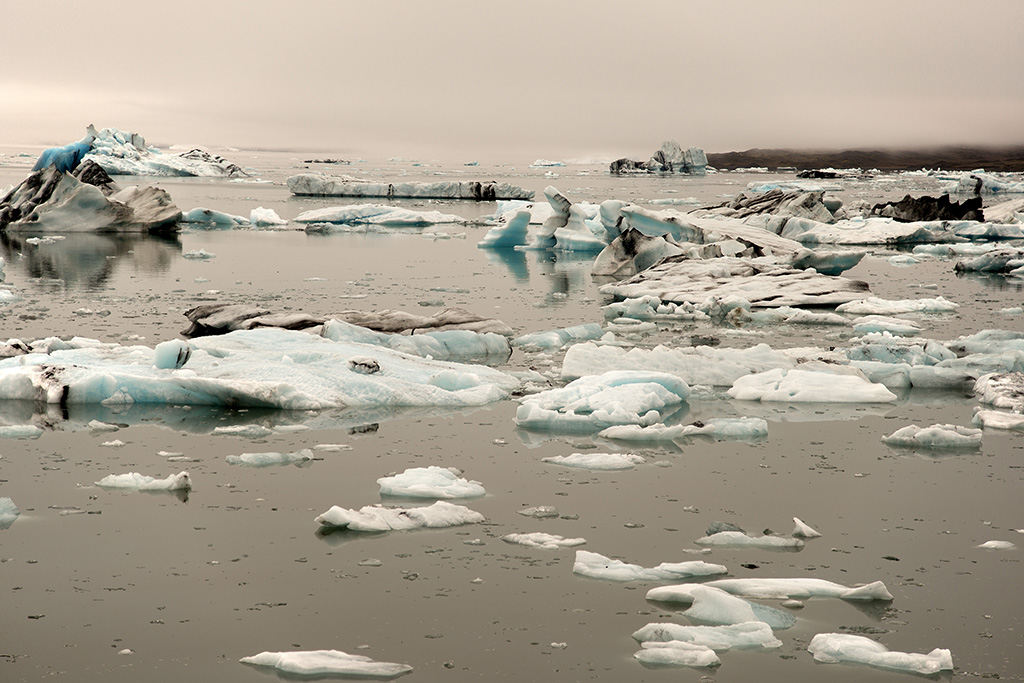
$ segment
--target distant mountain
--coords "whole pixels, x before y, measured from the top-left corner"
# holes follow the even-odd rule
[[[767,167],[772,170],[781,167],[794,167],[798,170],[826,168],[847,168],[876,169],[884,171],[931,169],[956,170],[972,170],[982,168],[988,171],[1013,171],[1024,172],[1024,146],[998,148],[992,147],[945,147],[930,149],[902,150],[831,150],[755,149],[739,152],[707,153],[708,164],[721,170],[751,167]]]

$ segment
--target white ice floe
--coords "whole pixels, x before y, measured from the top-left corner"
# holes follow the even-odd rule
[[[226,463],[231,464],[257,468],[284,465],[299,465],[311,462],[314,456],[311,450],[307,448],[295,452],[285,453],[274,452],[252,453],[243,453],[239,455],[226,455]]]
[[[794,530],[791,535],[800,538],[816,538],[821,536],[821,534],[798,518],[794,517],[793,519],[795,526]]]
[[[647,667],[716,667],[722,663],[714,650],[703,645],[680,641],[670,641],[668,642],[641,642],[642,649],[632,656]]]
[[[974,394],[981,402],[1018,413],[1024,414],[1024,372],[988,373],[978,378],[973,387]]]
[[[115,128],[104,128],[97,132],[93,126],[88,126],[88,134],[92,137],[89,152],[82,161],[91,160],[97,163],[110,175],[202,176],[207,177],[235,177],[247,175],[241,168],[223,158],[200,149],[191,149],[180,154],[165,153],[154,147],[148,147],[142,135],[121,131]]]
[[[1006,550],[1015,549],[1016,545],[1012,542],[999,540],[991,540],[977,546],[978,548],[994,550]]]
[[[35,425],[5,425],[0,427],[0,438],[21,439],[33,439],[38,437],[42,434],[43,430],[39,427]]]
[[[632,637],[640,643],[658,643],[685,642],[704,646],[716,651],[724,651],[735,648],[754,648],[775,649],[781,647],[784,643],[775,637],[770,626],[762,621],[751,621],[734,624],[718,626],[702,626],[682,625],[671,623],[650,623],[633,633]]]
[[[12,499],[8,497],[0,497],[0,530],[9,528],[14,522],[20,514],[20,511],[14,503]]]
[[[992,174],[975,171],[961,173],[957,181],[943,186],[941,191],[946,193],[966,195],[989,194],[1024,193],[1024,182],[1018,182],[1002,179]]]
[[[727,393],[734,399],[770,402],[868,403],[881,402],[894,402],[897,397],[884,386],[870,382],[862,376],[835,374],[802,370],[778,369],[738,378]]]
[[[424,405],[468,406],[481,405],[506,398],[519,381],[490,367],[433,361],[366,344],[337,342],[299,332],[268,328],[233,332],[189,341],[192,353],[187,366],[177,371],[154,368],[154,350],[140,346],[101,345],[56,350],[48,354],[37,353],[0,360],[0,398],[23,399],[54,403],[102,403],[109,406],[139,403],[163,403],[181,405],[227,405],[237,407],[269,407],[306,410],[351,406]],[[381,369],[378,373],[364,374],[349,368],[350,359],[372,357]]]
[[[972,424],[985,428],[992,428],[1010,430],[1024,431],[1024,414],[1016,413],[1010,413],[1002,411],[976,409],[975,413],[972,419]]]
[[[376,661],[361,655],[352,655],[336,650],[263,652],[253,656],[244,657],[238,661],[247,664],[274,668],[284,673],[302,677],[321,676],[335,676],[380,679],[391,679],[411,672],[413,668],[409,665]]]
[[[402,473],[377,479],[381,495],[406,497],[447,499],[485,496],[486,492],[481,482],[468,480],[459,476],[460,472],[451,468],[428,466],[407,469]]]
[[[514,544],[546,549],[553,549],[578,546],[586,543],[585,538],[566,538],[562,536],[540,532],[534,532],[532,533],[512,533],[501,537],[501,540]]]
[[[489,357],[506,358],[512,353],[510,343],[505,336],[491,332],[479,332],[467,329],[446,329],[410,334],[392,334],[377,331],[336,319],[330,319],[323,324],[321,336],[336,342],[371,344],[388,348],[401,352],[435,360],[453,360],[467,358],[485,358]]]
[[[218,227],[236,227],[249,225],[249,219],[244,217],[230,214],[202,207],[196,207],[183,214],[181,222],[191,224],[199,224]]]
[[[357,510],[333,506],[314,520],[323,527],[332,528],[346,528],[353,531],[376,532],[422,528],[442,528],[484,522],[484,516],[468,508],[443,501],[438,501],[429,506],[416,508],[389,508],[378,505],[369,505]]]
[[[655,424],[663,420],[660,412],[685,402],[690,393],[687,384],[676,376],[658,372],[612,371],[599,375],[580,378],[563,387],[542,392],[524,398],[517,411],[515,423],[522,428],[532,430],[595,432],[616,424]]]
[[[567,345],[600,338],[605,332],[599,323],[587,323],[580,325],[552,330],[530,333],[514,338],[511,342],[513,346],[529,351],[538,350],[550,350],[559,349]]]
[[[509,214],[501,215],[496,225],[492,227],[478,244],[478,248],[493,249],[509,249],[526,245],[528,241],[528,227],[531,221],[532,215],[528,209],[519,209]]]
[[[707,420],[687,425],[676,425],[670,426],[659,424],[647,426],[631,425],[613,426],[599,432],[599,437],[615,440],[641,442],[669,441],[694,436],[707,436],[722,440],[754,440],[764,438],[768,432],[767,421],[761,418],[712,418]]]
[[[896,315],[914,312],[935,313],[954,312],[960,305],[947,300],[940,296],[935,298],[912,299],[902,300],[890,300],[874,297],[853,301],[839,305],[836,309],[839,312],[862,315]]]
[[[757,216],[747,220],[786,238],[810,245],[822,244],[855,246],[859,245],[931,243],[957,242],[963,239],[958,234],[958,230],[976,225],[975,221],[937,221],[900,222],[889,218],[853,218],[829,224],[808,218],[783,216]]]
[[[620,582],[637,581],[676,581],[694,577],[700,577],[728,573],[726,566],[697,561],[691,561],[676,563],[662,563],[654,567],[648,568],[609,558],[593,552],[577,550],[572,572],[586,577]]]
[[[295,218],[295,222],[306,224],[330,224],[361,225],[365,224],[398,227],[421,227],[430,225],[466,223],[464,218],[451,214],[444,214],[438,211],[421,211],[379,204],[356,204],[352,205],[315,209],[303,212]]]
[[[499,199],[533,199],[534,192],[504,183],[467,181],[413,182],[392,183],[367,181],[347,176],[333,176],[321,173],[305,173],[289,177],[286,182],[290,193],[301,196],[339,196],[362,197],[466,199],[488,201]]]
[[[788,578],[768,579],[750,578],[748,579],[721,579],[702,584],[715,587],[740,597],[764,599],[780,599],[836,598],[855,601],[890,601],[894,598],[882,582],[878,581],[858,587],[849,587],[823,579],[807,578]]]
[[[921,332],[921,325],[915,321],[878,315],[869,315],[856,318],[851,323],[855,332],[859,334],[865,334],[873,332],[888,332],[893,335],[906,336],[914,336]]]
[[[749,547],[767,549],[799,549],[804,546],[804,542],[797,538],[790,538],[778,536],[766,535],[755,537],[750,536],[740,531],[722,531],[699,538],[693,542],[699,545],[723,547]]]
[[[641,456],[629,453],[574,453],[568,456],[554,456],[542,458],[543,462],[569,467],[593,470],[622,470],[631,469],[639,464],[643,464],[647,461]]]
[[[822,633],[814,636],[807,648],[817,661],[827,663],[837,663],[841,662],[863,664],[882,668],[927,675],[954,669],[950,650],[936,648],[927,654],[909,653],[891,651],[880,643],[864,636],[836,633]]]
[[[274,227],[287,225],[288,221],[281,218],[273,209],[261,207],[253,208],[250,212],[249,223],[255,227]]]
[[[919,427],[915,425],[910,425],[899,429],[881,439],[886,445],[913,448],[934,448],[938,449],[953,448],[968,448],[973,449],[980,448],[982,444],[982,430],[949,424],[936,424],[929,427]]]
[[[215,427],[211,433],[218,436],[235,436],[252,439],[259,439],[273,434],[273,430],[261,425],[253,424],[239,425],[221,426]]]
[[[786,629],[796,623],[796,618],[789,613],[775,608],[753,603],[733,595],[721,589],[701,584],[686,583],[656,588],[649,590],[646,596],[648,600],[671,602],[692,603],[682,614],[692,620],[709,625],[726,625],[739,624],[752,621],[765,623],[773,629]]]
[[[164,490],[164,491],[187,490],[192,488],[191,478],[187,472],[183,471],[177,474],[161,479],[157,479],[151,476],[139,474],[135,472],[117,475],[110,475],[96,482],[97,486],[108,488],[123,488],[150,491]]]

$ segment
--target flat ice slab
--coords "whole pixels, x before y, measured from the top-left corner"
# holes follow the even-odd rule
[[[940,296],[933,298],[890,300],[874,297],[852,301],[837,306],[836,311],[864,316],[873,315],[888,316],[904,314],[914,312],[931,313],[954,312],[960,305],[947,300]]]
[[[610,427],[598,433],[599,437],[615,440],[639,442],[647,442],[670,441],[695,436],[706,436],[722,440],[754,440],[764,438],[768,432],[767,421],[761,418],[713,418],[708,420],[687,425],[677,425],[669,426],[661,424],[643,427],[636,425],[626,425]]]
[[[377,479],[381,495],[421,498],[447,499],[477,497],[485,495],[486,491],[481,483],[460,477],[458,472],[451,469],[437,466],[409,468],[400,474]]]
[[[973,392],[981,402],[1012,411],[1015,413],[1024,414],[1024,372],[1008,372],[987,374],[978,378],[973,387]]]
[[[868,601],[876,600],[889,601],[894,598],[882,582],[878,581],[859,587],[850,587],[827,580],[811,578],[791,578],[763,579],[751,578],[749,579],[721,579],[702,584],[722,589],[731,594],[749,598],[772,599],[838,598],[847,600]]]
[[[1024,414],[992,410],[977,410],[972,419],[972,424],[986,428],[992,428],[1010,430],[1024,431]]]
[[[936,648],[927,654],[909,653],[890,651],[882,644],[864,636],[835,633],[822,633],[814,636],[807,648],[817,661],[827,663],[837,663],[841,662],[863,664],[882,668],[927,675],[954,669],[950,650]]]
[[[463,506],[438,501],[429,506],[416,508],[389,508],[378,505],[365,506],[357,511],[334,506],[314,519],[321,527],[335,528],[346,528],[354,531],[379,532],[420,528],[442,528],[484,522],[484,516]]]
[[[572,572],[586,577],[620,582],[635,581],[674,581],[689,578],[724,574],[728,572],[725,566],[698,561],[691,561],[676,563],[663,563],[651,568],[645,568],[639,565],[629,564],[619,560],[615,560],[593,552],[577,550]]]
[[[505,183],[468,181],[416,182],[391,183],[366,181],[347,176],[333,176],[321,173],[306,173],[288,177],[287,182],[289,191],[299,196],[338,196],[361,197],[466,199],[485,201],[492,201],[498,199],[518,199],[531,200],[534,192]]]
[[[239,455],[226,455],[226,463],[233,465],[257,468],[285,465],[299,465],[311,462],[314,456],[311,449],[302,449],[295,452],[284,453],[274,452],[250,453],[243,453]]]
[[[642,456],[629,453],[574,453],[568,456],[555,456],[542,458],[542,461],[567,467],[595,470],[619,470],[632,469],[638,464],[642,464],[646,462]]]
[[[632,655],[642,664],[649,667],[714,667],[720,665],[721,661],[713,649],[703,645],[680,641],[668,642],[645,642],[641,644],[642,649]]]
[[[728,393],[734,399],[775,402],[854,403],[884,403],[896,401],[896,396],[883,385],[873,383],[860,376],[798,370],[778,369],[738,378]]]
[[[707,647],[717,651],[724,651],[734,648],[758,648],[773,649],[781,647],[783,643],[773,635],[771,628],[765,622],[751,621],[732,625],[712,626],[693,626],[670,623],[651,623],[633,633],[632,637],[640,643],[667,642],[686,642]]]
[[[421,211],[379,204],[357,204],[352,205],[315,209],[303,212],[295,218],[295,222],[309,225],[319,223],[353,225],[377,225],[399,227],[418,227],[441,224],[466,223],[464,218],[451,214],[444,214],[438,211]]]
[[[919,427],[915,425],[909,425],[899,429],[887,436],[882,437],[882,441],[890,446],[914,448],[955,449],[976,449],[981,447],[983,430],[948,424],[936,424],[929,427]]]
[[[514,544],[546,549],[553,549],[578,546],[586,543],[585,538],[567,538],[562,536],[540,532],[534,532],[532,533],[512,533],[501,537],[503,541]]]
[[[240,662],[252,665],[274,668],[284,673],[303,677],[330,676],[382,679],[391,679],[411,672],[413,668],[409,665],[376,661],[366,656],[352,655],[336,650],[318,650],[312,651],[266,652],[240,659]]]
[[[190,490],[192,485],[188,472],[183,471],[178,474],[159,479],[147,475],[143,475],[135,472],[117,475],[110,475],[96,482],[97,486],[108,488],[121,488],[151,491],[159,491]]]
[[[804,546],[804,542],[799,539],[768,535],[753,537],[739,531],[721,531],[716,533],[705,536],[694,541],[697,545],[727,547],[750,547],[766,549],[789,549],[798,550]]]

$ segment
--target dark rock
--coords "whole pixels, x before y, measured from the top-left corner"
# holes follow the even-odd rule
[[[839,173],[835,171],[825,170],[806,170],[808,171],[803,171],[797,174],[797,178],[806,179],[834,179],[840,177]]]
[[[90,159],[82,163],[78,167],[73,173],[74,176],[84,183],[98,187],[107,196],[118,192],[120,188],[116,184],[100,165]]]
[[[889,217],[900,222],[947,220],[963,220],[984,221],[981,197],[972,197],[959,202],[951,202],[949,196],[945,194],[939,197],[923,196],[915,198],[908,194],[898,202],[890,202],[877,204],[872,208],[871,215]]]

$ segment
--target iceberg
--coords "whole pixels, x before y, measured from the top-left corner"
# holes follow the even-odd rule
[[[249,225],[250,220],[242,216],[238,216],[202,207],[196,207],[183,214],[181,222],[189,224],[200,224],[217,227],[235,227]]]
[[[314,519],[325,529],[344,528],[352,531],[369,532],[382,532],[394,530],[407,530],[419,528],[443,528],[483,522],[484,516],[468,508],[443,501],[438,501],[429,506],[416,508],[389,508],[378,505],[369,505],[357,510],[349,509],[333,506]]]
[[[258,468],[282,465],[301,465],[310,463],[314,458],[312,450],[306,448],[295,452],[287,453],[272,452],[254,453],[243,453],[239,455],[226,455],[226,463],[233,465]]]
[[[804,543],[801,539],[769,535],[754,537],[748,535],[740,531],[720,531],[697,539],[694,543],[698,545],[736,548],[745,547],[765,549],[798,550],[804,547]]]
[[[549,534],[541,532],[535,532],[531,533],[513,533],[500,537],[504,541],[514,544],[545,549],[556,549],[566,547],[572,547],[585,544],[586,540],[582,538],[568,538],[558,535]]]
[[[593,470],[602,470],[607,471],[632,469],[635,465],[646,463],[645,459],[641,456],[629,453],[574,453],[568,456],[555,456],[542,458],[543,462],[569,467]]]
[[[518,347],[528,351],[543,350],[556,350],[571,344],[600,338],[605,333],[599,323],[588,323],[575,326],[553,330],[530,333],[514,338],[511,343],[513,347]]]
[[[83,158],[95,162],[108,173],[116,175],[163,176],[244,177],[248,175],[243,169],[223,158],[198,148],[191,149],[179,154],[164,153],[153,147],[148,147],[143,137],[135,133],[124,132],[114,128],[104,128],[97,132],[93,125],[89,125],[86,138],[91,138],[89,153]]]
[[[1024,415],[1024,372],[1009,372],[1007,373],[994,373],[986,374],[978,378],[973,387],[973,393],[982,402],[998,408],[1006,409]]]
[[[1024,266],[1024,249],[1014,248],[1004,248],[991,251],[973,258],[956,262],[954,266],[954,272],[1009,273]]]
[[[593,552],[578,550],[576,554],[573,570],[575,574],[592,578],[618,582],[639,581],[676,581],[690,578],[724,574],[728,572],[726,567],[701,561],[692,561],[676,563],[663,563],[651,568],[645,568],[639,565],[631,564],[609,558]]]
[[[794,530],[791,535],[798,538],[816,538],[823,535],[811,527],[795,516],[793,519],[795,526]]]
[[[836,312],[864,315],[896,315],[914,312],[927,313],[942,313],[955,311],[960,305],[940,297],[931,298],[900,300],[887,300],[875,297],[847,302],[836,307]]]
[[[612,371],[599,375],[580,378],[561,388],[544,391],[522,399],[515,418],[517,426],[529,430],[567,430],[581,432],[595,432],[615,424],[654,424],[663,421],[661,412],[685,402],[689,396],[689,386],[678,377],[664,373],[633,371]]]
[[[0,426],[0,438],[23,439],[33,439],[39,437],[43,432],[42,428],[35,425],[28,424],[24,425],[6,425]]]
[[[526,245],[528,240],[528,228],[532,215],[530,211],[525,209],[519,209],[510,215],[504,214],[497,219],[497,224],[489,229],[485,236],[478,244],[478,248],[491,249],[510,249]]]
[[[772,402],[860,403],[880,403],[895,402],[898,397],[881,384],[875,384],[860,376],[787,369],[777,369],[750,375],[737,379],[728,393],[733,399]]]
[[[481,482],[467,480],[458,476],[459,472],[450,469],[436,466],[409,468],[400,474],[377,479],[381,496],[399,496],[403,497],[447,499],[485,496],[486,492]]]
[[[874,205],[871,211],[872,215],[889,217],[901,222],[930,221],[944,220],[955,221],[965,220],[984,221],[981,197],[966,199],[962,202],[951,202],[948,193],[937,197],[925,196],[915,197],[907,193],[898,203],[891,201]]]
[[[287,225],[288,221],[282,219],[273,209],[261,207],[253,208],[250,212],[249,223],[255,227],[271,227]]]
[[[852,246],[959,242],[967,239],[958,234],[960,230],[972,228],[977,224],[973,221],[941,221],[899,222],[890,218],[852,218],[830,223],[825,223],[797,216],[759,216],[747,220],[760,225],[765,229],[782,237],[808,245],[822,244]]]
[[[151,476],[139,474],[135,472],[117,475],[110,475],[94,483],[98,486],[106,488],[117,488],[136,489],[142,491],[166,491],[189,490],[193,487],[188,472],[183,471],[175,475],[171,475],[163,479],[157,479]]]
[[[632,655],[642,664],[649,667],[713,667],[718,666],[722,663],[714,650],[703,645],[680,641],[642,643],[642,649]]]
[[[864,636],[836,633],[821,633],[814,636],[807,648],[816,661],[827,663],[843,662],[870,665],[881,668],[928,675],[954,669],[950,650],[936,648],[927,654],[909,653],[891,651],[880,643]]]
[[[754,648],[775,649],[781,647],[784,643],[775,637],[770,626],[762,621],[751,621],[729,625],[705,626],[682,625],[671,623],[650,623],[633,633],[631,637],[643,644],[658,643],[684,642],[704,646],[718,652],[736,648]]]
[[[14,503],[12,499],[8,497],[0,497],[0,530],[6,529],[13,525],[20,513],[20,511]]]
[[[442,213],[438,211],[421,211],[379,204],[357,204],[345,206],[322,208],[302,212],[295,218],[295,222],[306,224],[335,224],[354,225],[367,224],[396,227],[421,227],[440,224],[465,223],[465,219],[455,215]]]
[[[86,136],[81,140],[64,146],[45,149],[32,168],[33,172],[44,169],[52,165],[60,172],[70,173],[74,171],[89,152],[95,137],[95,130],[88,130]]]
[[[683,612],[684,616],[705,625],[733,625],[748,622],[762,622],[774,629],[788,629],[796,623],[796,618],[787,612],[774,608],[747,601],[718,588],[696,583],[686,583],[677,585],[660,587],[649,590],[646,596],[648,600],[657,601],[691,603],[690,607]]]
[[[738,597],[785,600],[789,599],[832,598],[857,601],[891,601],[893,597],[882,582],[878,581],[865,585],[851,588],[828,580],[809,578],[795,578],[765,579],[752,578],[748,579],[721,579],[702,584],[720,589]]]
[[[976,546],[979,548],[993,550],[1010,550],[1016,548],[1015,544],[1009,541],[991,540]]]
[[[634,172],[663,173],[678,173],[694,175],[705,175],[708,164],[707,156],[702,148],[692,146],[684,151],[676,140],[668,140],[654,153],[648,162],[634,161],[624,158],[611,162],[608,170],[613,174],[618,174]]]
[[[957,181],[943,186],[942,191],[949,194],[960,195],[1005,194],[1024,192],[1024,182],[1005,181],[991,174],[975,171],[962,173]]]
[[[722,440],[756,440],[766,437],[768,432],[767,421],[761,418],[713,418],[708,420],[686,425],[677,425],[669,426],[661,424],[647,426],[631,425],[613,426],[599,432],[598,437],[615,440],[641,442],[669,441],[692,436],[707,436]]]
[[[975,413],[972,419],[972,424],[986,428],[991,428],[1011,430],[1024,431],[1024,414],[1016,413],[1011,413],[1000,411],[976,409]]]
[[[858,334],[865,334],[875,332],[887,332],[893,335],[904,336],[915,336],[921,332],[921,325],[915,321],[879,315],[869,315],[856,318],[852,322],[853,329]]]
[[[947,424],[937,424],[924,428],[913,425],[906,426],[881,439],[886,445],[910,448],[929,448],[942,449],[959,448],[976,449],[981,447],[983,433],[981,429],[974,429],[957,425]]]
[[[366,678],[383,680],[396,678],[412,671],[413,667],[402,664],[375,661],[368,657],[359,655],[352,655],[336,650],[318,650],[314,651],[265,652],[256,655],[242,658],[240,662],[251,665],[274,668],[286,674],[303,677],[319,677],[332,676]]]
[[[467,199],[481,201],[493,201],[499,199],[533,199],[534,193],[506,183],[467,181],[448,181],[428,183],[416,182],[392,183],[367,181],[347,176],[333,176],[319,172],[300,174],[287,178],[287,187],[292,194],[300,196],[327,196],[411,198]]]

